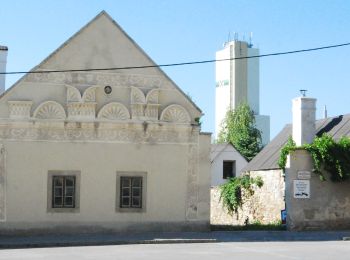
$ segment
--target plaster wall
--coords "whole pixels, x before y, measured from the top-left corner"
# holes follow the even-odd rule
[[[55,142],[51,141],[25,141],[3,140],[2,144],[6,152],[6,220],[0,224],[1,232],[10,232],[36,230],[58,230],[65,233],[71,228],[79,230],[115,230],[119,231],[134,230],[182,230],[180,228],[207,229],[209,221],[209,155],[210,135],[199,135],[200,143],[194,151],[191,144],[177,143],[162,144],[148,143],[121,143],[81,141],[74,142],[68,141]],[[62,171],[80,171],[80,206],[78,212],[49,212],[47,204],[48,193],[52,192],[48,188],[48,172],[53,170]],[[146,172],[147,176],[146,199],[146,208],[144,212],[120,212],[116,210],[117,204],[116,191],[117,175],[119,171],[126,172]],[[195,218],[188,215],[189,200],[188,193],[189,188],[196,189],[196,213]],[[198,172],[193,186],[189,185],[190,171]],[[193,150],[196,154],[192,156],[193,160],[188,160]]]
[[[286,170],[286,197],[287,219],[287,228],[290,230],[322,230],[345,229],[350,229],[350,195],[349,197],[350,182],[334,183],[329,179],[326,181],[322,182],[316,174],[312,173],[313,163],[310,154],[304,150],[296,150],[295,152],[291,153]],[[294,198],[294,188],[293,184],[294,180],[298,180],[298,171],[308,171],[312,174],[309,180],[310,186],[310,198]]]

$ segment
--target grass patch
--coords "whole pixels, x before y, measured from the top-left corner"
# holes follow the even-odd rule
[[[211,231],[257,231],[261,230],[268,231],[281,231],[286,230],[286,226],[281,224],[281,222],[267,224],[263,224],[259,222],[254,222],[254,223],[243,225],[211,225]]]

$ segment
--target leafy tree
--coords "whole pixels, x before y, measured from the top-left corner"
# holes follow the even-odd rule
[[[230,109],[228,110],[224,119],[222,123],[221,131],[219,133],[217,143],[230,143],[249,161],[262,149],[261,135],[260,131],[256,128],[255,121],[255,117],[253,112],[247,104],[242,104],[234,110]]]

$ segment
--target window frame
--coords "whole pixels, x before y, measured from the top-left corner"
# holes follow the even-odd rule
[[[118,171],[116,175],[116,202],[115,209],[116,207],[116,212],[133,212],[137,213],[138,212],[146,212],[146,197],[147,191],[146,193],[147,187],[147,173],[145,172],[136,172]],[[130,178],[131,180],[135,178],[141,178],[141,188],[140,197],[141,195],[140,201],[141,207],[122,207],[121,198],[122,200],[122,178]],[[130,199],[132,199],[132,194],[130,194]],[[132,188],[132,183],[130,186],[131,190]]]
[[[47,212],[52,213],[76,213],[80,212],[80,175],[81,177],[80,171],[65,171],[53,170],[49,170],[48,172],[47,187]],[[74,198],[73,207],[54,207],[54,184],[53,182],[55,177],[63,177],[64,180],[68,177],[74,177]],[[64,200],[64,195],[62,197]],[[64,193],[64,189],[63,187],[63,191]]]

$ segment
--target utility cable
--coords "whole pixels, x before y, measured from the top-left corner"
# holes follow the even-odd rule
[[[26,71],[4,72],[0,72],[0,75],[23,74],[47,73],[54,73],[75,72],[98,71],[104,71],[123,70],[138,69],[151,68],[170,67],[179,66],[192,65],[210,63],[225,61],[238,60],[245,59],[258,58],[283,55],[315,51],[327,49],[342,47],[350,45],[350,43],[341,43],[343,44],[332,45],[313,48],[297,50],[265,54],[249,56],[231,58],[196,61],[177,63],[164,64],[158,65],[148,65],[136,66],[120,67],[102,68],[80,69],[55,70],[39,71]]]

